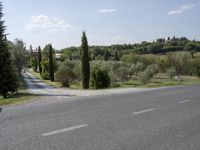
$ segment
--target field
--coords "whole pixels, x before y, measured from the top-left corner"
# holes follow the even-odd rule
[[[155,87],[172,86],[189,85],[196,84],[200,84],[200,78],[199,78],[192,76],[181,76],[181,82],[179,82],[175,80],[171,80],[166,74],[160,73],[159,73],[152,78],[148,84],[144,85],[138,80],[136,76],[133,76],[131,80],[123,82],[124,83],[117,81],[113,86],[112,84],[111,88],[130,88],[134,87],[151,88]],[[62,87],[61,83],[54,81],[56,82],[52,82],[48,80],[43,80],[40,75],[39,73],[36,73],[33,71],[30,72],[37,78],[41,80],[45,83],[51,86],[58,87]],[[75,82],[71,85],[70,89],[82,89],[81,86],[81,82]]]

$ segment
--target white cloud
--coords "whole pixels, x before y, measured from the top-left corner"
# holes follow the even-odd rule
[[[197,6],[198,5],[200,5],[200,1],[199,3],[192,4],[184,5],[179,8],[175,10],[173,10],[169,12],[168,11],[168,15],[176,15],[184,13],[185,11],[193,8]]]
[[[48,32],[64,31],[65,30],[74,29],[72,28],[74,27],[69,24],[64,20],[59,18],[46,16],[44,15],[40,15],[38,16],[32,16],[26,26],[26,29],[30,30],[35,29],[42,29],[47,31]]]
[[[113,13],[117,11],[116,9],[102,9],[97,12],[101,13]]]

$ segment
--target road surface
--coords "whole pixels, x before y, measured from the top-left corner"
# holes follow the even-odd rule
[[[52,103],[36,104],[32,103],[18,106],[14,106],[4,107],[0,115],[0,150],[199,150],[200,146],[200,85],[183,87],[175,87],[163,89],[159,89],[152,91],[145,91],[137,93],[130,93],[115,95],[98,96],[88,97],[75,97],[69,98],[69,101],[62,101],[58,103]],[[52,99],[57,100],[49,95],[48,99]]]

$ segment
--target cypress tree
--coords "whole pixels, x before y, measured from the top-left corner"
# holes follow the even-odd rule
[[[115,61],[119,61],[120,59],[118,55],[118,50],[117,49],[115,50],[114,59]]]
[[[8,49],[7,41],[6,40],[5,29],[4,22],[2,19],[3,15],[2,10],[2,3],[0,3],[0,94],[5,98],[7,97],[9,92],[16,92],[18,87],[18,80],[17,75],[13,67],[12,61],[11,59],[11,55]]]
[[[82,85],[83,89],[88,89],[89,87],[90,71],[89,57],[88,50],[88,43],[85,31],[82,34],[82,38],[81,51],[81,55],[82,59],[81,57],[82,69]]]
[[[53,56],[53,51],[51,43],[49,46],[49,79],[52,81],[54,81],[54,69]]]
[[[34,58],[34,64],[35,72],[39,71],[38,70],[38,63],[37,56],[38,58],[37,53],[35,53]],[[36,50],[37,52],[37,49]]]
[[[40,75],[42,72],[42,68],[41,64],[42,58],[41,49],[39,45],[38,50],[38,63],[39,71]]]

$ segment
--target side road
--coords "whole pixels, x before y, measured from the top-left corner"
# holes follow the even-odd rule
[[[23,75],[27,85],[29,93],[44,96],[81,96],[93,96],[110,94],[112,94],[132,93],[144,91],[150,91],[158,89],[159,88],[153,88],[149,89],[145,88],[131,88],[113,89],[95,90],[77,90],[62,88],[58,88],[52,87],[35,78],[31,73],[24,73]]]

